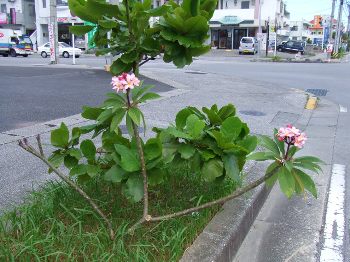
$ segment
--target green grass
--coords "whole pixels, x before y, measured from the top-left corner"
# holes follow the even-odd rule
[[[147,224],[136,230],[133,236],[126,233],[127,228],[142,216],[142,203],[136,203],[132,204],[123,197],[120,186],[100,181],[94,181],[83,187],[86,191],[102,208],[112,219],[117,232],[116,240],[112,242],[102,221],[76,192],[65,185],[57,182],[51,182],[42,187],[42,189],[32,193],[26,203],[7,213],[0,218],[0,261],[178,261],[184,251],[195,239],[205,226],[220,208],[218,206],[190,215],[163,222]],[[174,173],[170,175],[168,181],[160,186],[151,188],[150,197],[151,213],[157,215],[180,210],[224,196],[233,191],[236,186],[231,182],[225,182],[210,184],[203,182],[195,176],[190,174],[183,168],[176,168]]]

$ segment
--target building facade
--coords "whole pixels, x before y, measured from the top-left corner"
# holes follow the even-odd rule
[[[57,0],[57,11],[58,33],[58,42],[64,42],[71,45],[72,43],[72,37],[69,32],[69,28],[73,23],[79,25],[85,24],[80,18],[79,18],[72,15],[69,9],[68,4],[68,0]],[[37,43],[37,47],[49,41],[49,34],[48,27],[50,19],[50,0],[35,0],[36,18],[36,31],[32,37],[36,40],[32,41]],[[75,41],[79,41],[78,37]]]
[[[35,7],[34,0],[0,0],[0,28],[4,28],[16,30],[21,31],[22,34],[26,34],[28,35],[32,34],[35,30]]]
[[[290,24],[290,38],[291,40],[306,41],[312,41],[312,36],[310,28],[311,28],[312,24],[309,22],[305,20],[301,21],[291,21]]]

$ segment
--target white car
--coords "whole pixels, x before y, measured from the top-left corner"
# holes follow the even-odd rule
[[[244,37],[240,40],[239,53],[240,54],[245,53],[249,53],[256,54],[258,50],[258,41],[253,37]]]
[[[77,48],[74,48],[64,42],[59,42],[58,46],[59,51],[59,55],[65,58],[69,58],[69,57],[73,56],[73,49],[75,52],[75,57],[78,58],[82,53],[81,49]],[[39,47],[38,48],[38,54],[39,52],[44,59],[50,55],[50,44],[49,42]]]

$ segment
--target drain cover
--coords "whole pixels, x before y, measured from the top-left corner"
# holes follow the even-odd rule
[[[326,96],[326,95],[328,91],[327,89],[306,89],[306,92],[310,93],[318,97],[322,96]]]
[[[260,111],[248,110],[246,111],[239,111],[240,113],[244,115],[257,116],[265,116],[266,114]]]
[[[187,71],[184,73],[193,74],[207,74],[207,73],[199,71]]]

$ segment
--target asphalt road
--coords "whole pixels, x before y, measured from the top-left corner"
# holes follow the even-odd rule
[[[104,99],[106,93],[112,91],[110,85],[111,75],[101,70],[66,69],[41,67],[36,66],[28,67],[13,67],[0,66],[1,77],[0,86],[0,132],[33,125],[39,123],[80,113],[83,105],[95,106],[101,103]],[[155,84],[154,92],[162,92],[171,90],[172,88],[164,84],[157,83],[151,79],[143,78],[146,84]]]

